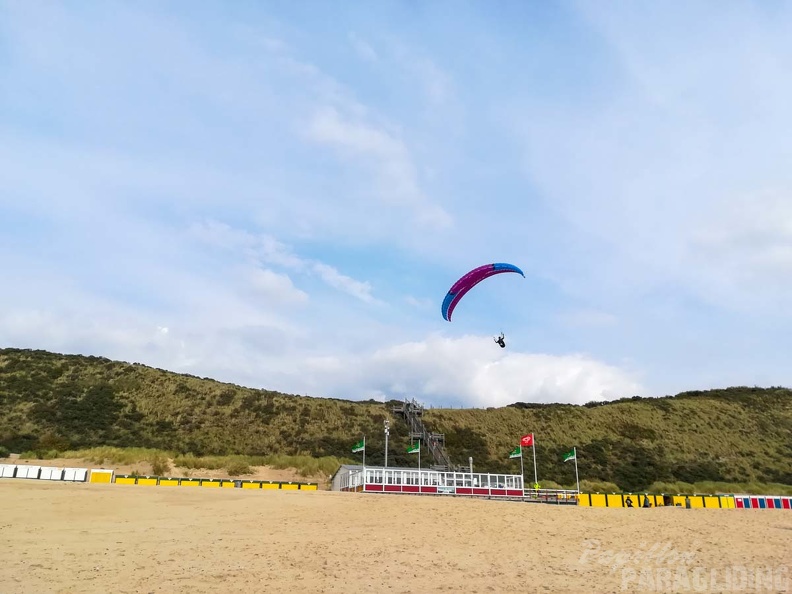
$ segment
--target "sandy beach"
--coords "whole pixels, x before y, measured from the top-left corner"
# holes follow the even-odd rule
[[[566,592],[782,591],[790,585],[792,514],[789,510],[619,509],[583,508],[472,499],[326,492],[222,490],[88,484],[70,484],[0,479],[0,556],[0,594],[88,593],[341,592],[455,592],[486,593]],[[762,569],[758,585],[753,571]]]

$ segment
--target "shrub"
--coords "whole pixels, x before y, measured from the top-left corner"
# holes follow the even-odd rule
[[[253,474],[250,466],[243,461],[239,460],[234,460],[229,463],[226,467],[229,476],[238,476],[248,474]]]
[[[170,464],[168,459],[164,454],[158,453],[153,455],[150,461],[152,467],[152,471],[154,475],[161,476],[167,475],[170,471]]]
[[[600,493],[619,493],[623,491],[619,486],[611,482],[602,481],[580,480],[580,488],[581,492]]]

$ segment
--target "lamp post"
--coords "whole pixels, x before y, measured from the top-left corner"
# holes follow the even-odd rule
[[[388,448],[389,426],[389,422],[386,418],[384,421],[385,444],[384,467],[387,468],[388,452]]]

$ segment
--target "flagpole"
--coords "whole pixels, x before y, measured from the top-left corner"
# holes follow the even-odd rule
[[[366,438],[364,434],[363,447],[363,465],[365,469],[366,446]]]
[[[578,495],[580,492],[580,486],[578,473],[578,469],[576,451],[576,447],[573,447],[574,456],[575,464],[576,477],[577,489]]]
[[[521,474],[523,482],[523,490],[525,486],[524,481],[525,481],[524,476],[523,455],[522,445],[520,445],[520,452],[521,470]]]
[[[535,486],[538,484],[537,469],[536,462],[535,443],[535,439],[532,433],[532,448],[533,452],[534,470],[535,480],[534,484],[534,488],[538,488]]]

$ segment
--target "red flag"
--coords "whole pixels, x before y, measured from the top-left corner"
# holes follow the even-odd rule
[[[522,436],[520,443],[521,446],[526,446],[530,447],[534,445],[534,438],[533,433]]]

